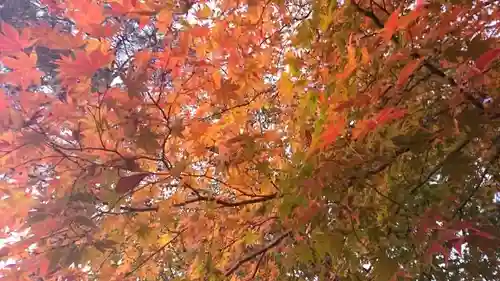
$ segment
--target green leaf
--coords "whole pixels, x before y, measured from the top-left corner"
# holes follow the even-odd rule
[[[49,272],[54,271],[58,266],[62,258],[65,254],[65,249],[56,249],[54,250],[49,252],[47,255],[50,262],[49,263]]]
[[[423,131],[419,131],[409,134],[396,136],[391,139],[394,144],[399,147],[406,148],[415,153],[420,153],[426,150],[429,145],[429,140],[433,137],[430,133]]]
[[[397,272],[398,268],[398,263],[394,260],[389,258],[384,254],[380,254],[379,258],[375,264],[373,269],[373,273],[375,276],[375,280],[378,281],[387,281],[391,280],[395,273]]]
[[[319,257],[323,258],[327,255],[340,256],[343,250],[345,242],[345,238],[342,234],[337,232],[331,233],[327,233],[317,230],[313,233],[314,249],[318,253]]]

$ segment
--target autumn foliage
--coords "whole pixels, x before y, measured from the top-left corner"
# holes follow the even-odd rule
[[[270,280],[392,281],[399,280],[498,280],[500,272],[500,208],[496,200],[500,179],[500,6],[496,0],[263,0],[4,0],[0,2],[0,209],[3,213],[0,219],[0,279],[5,280]]]

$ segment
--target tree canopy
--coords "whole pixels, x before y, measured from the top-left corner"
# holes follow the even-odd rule
[[[493,0],[15,0],[1,0],[0,7],[0,209],[4,214],[0,219],[0,279],[5,280],[153,280],[198,281],[239,280],[376,281],[417,280],[433,281],[496,280],[500,278],[500,206],[495,199],[500,191],[500,4]]]

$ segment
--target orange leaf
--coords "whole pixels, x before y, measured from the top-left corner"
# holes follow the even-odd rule
[[[157,28],[162,32],[166,32],[171,24],[172,22],[172,14],[171,10],[167,9],[163,9],[158,13],[157,18]]]
[[[345,79],[351,75],[352,73],[356,68],[357,62],[356,63],[355,48],[351,42],[352,40],[350,36],[349,41],[349,43],[347,47],[347,58],[348,60],[343,72],[335,76],[339,79]]]
[[[2,79],[4,83],[15,84],[20,86],[24,89],[31,85],[40,83],[40,79],[43,73],[36,68],[37,56],[35,53],[28,55],[23,52],[19,52],[15,58],[11,57],[6,57],[1,60],[5,66],[13,70],[12,72],[6,73]]]
[[[70,57],[64,57],[56,62],[59,66],[59,75],[63,78],[76,78],[85,77],[89,78],[99,69],[110,63],[114,57],[111,54],[102,52],[102,50],[95,50],[89,54],[83,51],[78,51],[75,55],[75,59],[71,59]]]
[[[408,25],[409,25],[419,17],[421,16],[421,15],[424,11],[424,9],[418,8],[409,13],[408,15],[404,16],[400,19],[398,20],[397,27],[399,29],[404,29],[408,27]]]
[[[120,194],[124,194],[134,189],[145,177],[149,175],[148,173],[139,173],[141,174],[137,174],[120,178],[116,186],[115,191]]]
[[[380,112],[370,119],[365,119],[357,122],[352,134],[354,140],[363,139],[369,132],[374,130],[378,127],[383,125],[393,120],[398,119],[402,117],[406,114],[406,110],[402,109],[390,108],[383,108]]]
[[[346,122],[345,118],[341,117],[336,118],[333,122],[332,122],[322,134],[321,137],[322,142],[319,147],[321,149],[335,142],[336,140],[341,134]]]

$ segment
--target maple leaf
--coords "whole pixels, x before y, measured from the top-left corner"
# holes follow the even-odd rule
[[[422,6],[417,4],[415,9],[413,10],[408,14],[402,17],[398,20],[397,27],[398,30],[402,30],[406,29],[409,25],[423,15],[425,11]]]
[[[419,279],[424,272],[438,281],[454,276],[460,279],[494,279],[495,267],[482,266],[498,257],[499,243],[492,196],[500,171],[495,143],[498,136],[496,102],[498,83],[498,13],[491,12],[491,0],[457,5],[440,0],[428,5],[422,1],[318,1],[306,6],[296,1],[230,1],[44,0],[23,2],[22,10],[9,8],[8,21],[20,29],[5,24],[0,35],[0,58],[4,66],[0,104],[0,210],[8,214],[0,219],[0,238],[5,239],[2,261],[12,260],[14,265],[1,267],[3,279],[119,280],[174,279],[180,276],[206,280],[239,279],[271,281],[299,270],[301,276],[328,280],[347,279]],[[467,259],[483,269],[480,276],[460,259],[447,259],[451,252],[459,251],[467,241]],[[490,100],[490,105],[464,102],[464,92]],[[387,251],[391,249],[409,249],[420,244],[420,251]],[[442,267],[442,256],[453,266]],[[285,237],[301,237],[288,243]],[[460,135],[453,130],[454,124],[461,129]],[[18,242],[10,242],[14,232]],[[392,235],[402,231],[411,235]]]
[[[393,120],[402,118],[406,114],[406,110],[393,108],[385,108],[379,112],[373,117],[369,119],[362,120],[358,122],[353,130],[353,139],[361,139],[369,132],[374,130],[378,127],[383,125]]]
[[[347,48],[347,63],[345,67],[343,72],[339,74],[337,74],[337,78],[342,80],[347,78],[348,77],[353,73],[356,68],[357,64],[356,59],[355,48],[352,43],[352,34],[349,38],[349,42]]]
[[[101,6],[97,3],[91,0],[83,0],[81,1],[72,1],[68,2],[69,10],[68,15],[73,18],[78,25],[86,31],[90,32],[97,26],[101,25],[105,19]]]
[[[321,138],[322,142],[319,148],[323,148],[333,143],[341,134],[346,122],[344,118],[340,117],[335,120],[335,121],[328,125],[326,130],[322,133]]]
[[[0,26],[1,26],[2,33],[0,35],[0,54],[7,54],[16,53],[21,51],[33,45],[37,41],[32,39],[30,34],[29,29],[25,29],[20,35],[15,28],[5,22],[1,22]]]
[[[0,110],[4,110],[8,108],[9,106],[9,100],[7,99],[5,91],[2,89],[0,89]],[[3,139],[2,142],[5,142]]]
[[[57,65],[59,66],[59,76],[64,79],[67,78],[79,78],[84,77],[91,78],[96,71],[101,68],[109,64],[113,59],[113,55],[99,49],[91,52],[90,54],[84,51],[79,51],[75,52],[74,59],[70,56],[64,57],[57,61]]]
[[[84,45],[85,43],[82,32],[78,32],[75,34],[64,32],[61,28],[57,26],[53,28],[47,24],[42,23],[38,25],[29,28],[30,32],[37,40],[37,46],[43,46],[51,49],[58,50],[76,49]]]
[[[385,42],[389,42],[391,39],[394,33],[397,31],[398,27],[398,21],[400,12],[401,12],[399,8],[398,8],[390,14],[389,18],[387,20],[384,25],[384,28],[382,32],[382,38]]]
[[[402,117],[406,115],[406,110],[402,109],[390,108],[385,108],[379,112],[374,118],[377,123],[381,125],[393,120],[402,118]]]
[[[481,71],[485,70],[492,62],[500,56],[500,48],[495,48],[497,49],[493,49],[489,50],[480,56],[475,62],[476,68],[477,68]]]
[[[132,176],[121,177],[117,184],[115,189],[117,193],[122,194],[129,192],[135,188],[143,179],[149,175],[148,173],[138,173],[140,174],[130,175]]]
[[[420,58],[412,61],[405,65],[405,66],[401,71],[398,77],[397,83],[396,83],[398,87],[401,87],[405,85],[413,73],[420,65],[423,60],[424,59]]]
[[[160,31],[165,32],[167,31],[170,26],[172,22],[172,11],[169,9],[163,9],[158,13],[157,18],[157,26]]]
[[[283,100],[288,103],[292,103],[294,95],[293,88],[294,87],[292,81],[291,82],[288,72],[283,72],[281,78],[280,78],[278,87],[281,95],[283,96]]]
[[[44,74],[36,68],[37,58],[36,52],[29,55],[23,52],[21,52],[12,57],[5,57],[1,59],[4,65],[13,70],[10,72],[2,75],[1,80],[5,83],[14,83],[15,85],[19,85],[24,89],[28,88],[31,85],[36,84],[40,84],[40,79]]]

